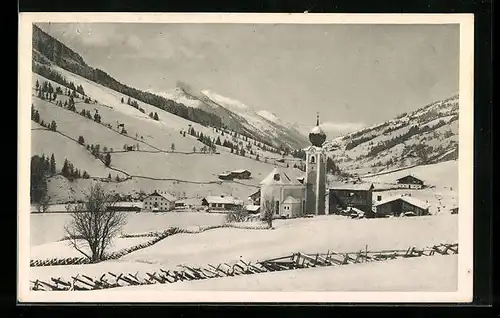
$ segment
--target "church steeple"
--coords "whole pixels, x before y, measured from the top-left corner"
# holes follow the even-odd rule
[[[317,120],[316,125],[311,131],[309,135],[309,139],[312,145],[318,147],[322,147],[322,146],[326,139],[326,135],[321,129],[319,126],[319,113],[317,113]]]

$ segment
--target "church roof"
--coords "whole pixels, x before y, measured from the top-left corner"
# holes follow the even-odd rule
[[[324,136],[324,133],[322,129],[318,126],[316,126],[312,128],[311,133],[314,134],[323,134]]]
[[[280,169],[276,167],[273,170],[269,175],[260,182],[261,185],[303,185],[295,178],[294,178],[281,169]]]

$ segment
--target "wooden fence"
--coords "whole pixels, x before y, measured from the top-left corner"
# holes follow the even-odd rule
[[[31,281],[30,288],[35,291],[60,291],[93,290],[130,286],[173,283],[183,281],[210,279],[220,277],[235,276],[313,267],[336,266],[367,262],[373,262],[401,258],[419,257],[426,256],[458,254],[458,243],[453,244],[441,244],[423,249],[417,249],[412,246],[405,250],[368,251],[368,250],[346,253],[338,253],[331,251],[324,253],[309,254],[305,253],[296,253],[286,256],[252,263],[241,260],[233,264],[223,263],[216,265],[209,264],[204,267],[198,267],[182,265],[175,270],[159,269],[154,272],[147,272],[143,275],[127,273],[118,273],[108,272],[94,278],[84,275],[71,276],[71,282],[60,278],[53,277],[48,281],[39,280]]]
[[[115,260],[123,256],[133,252],[137,250],[151,246],[162,240],[167,237],[175,234],[185,232],[185,230],[176,227],[172,227],[164,231],[158,232],[154,232],[142,234],[134,235],[122,235],[122,237],[152,237],[152,239],[147,241],[130,247],[124,248],[120,250],[105,256],[105,260]],[[57,258],[42,260],[30,260],[30,267],[43,266],[72,265],[90,264],[91,262],[88,258],[84,257],[74,257],[70,258]]]

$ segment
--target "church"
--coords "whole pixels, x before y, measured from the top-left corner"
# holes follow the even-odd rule
[[[319,117],[318,115],[316,125],[309,134],[309,140],[311,144],[306,150],[306,171],[304,176],[295,177],[285,170],[277,167],[260,183],[260,210],[262,219],[266,210],[270,208],[275,216],[279,216],[292,218],[308,214],[321,215],[326,214],[325,200],[326,192],[326,154],[322,146],[326,139],[326,135],[319,126]]]

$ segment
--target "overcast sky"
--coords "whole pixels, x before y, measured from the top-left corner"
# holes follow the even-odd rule
[[[322,124],[331,137],[390,119],[401,113],[422,107],[431,102],[449,97],[458,92],[459,58],[459,25],[366,25],[218,24],[73,24],[39,24],[42,29],[61,41],[81,55],[89,65],[103,70],[123,83],[143,90],[166,91],[174,88],[178,80],[187,83],[195,90],[210,89],[222,95],[236,99],[256,109],[265,109],[290,122],[294,122],[307,129],[315,124],[316,111],[320,113]]]

